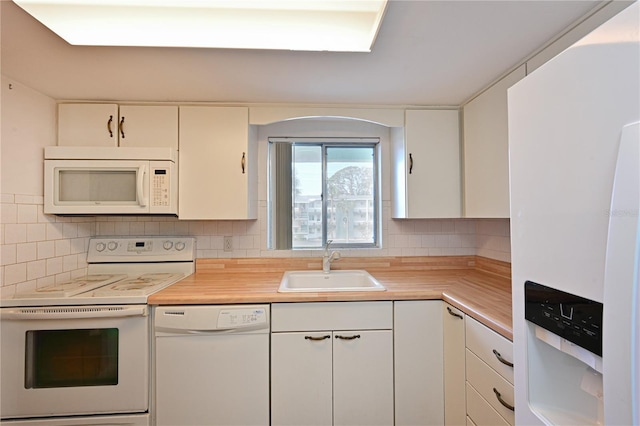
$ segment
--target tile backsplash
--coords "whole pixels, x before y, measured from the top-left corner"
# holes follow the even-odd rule
[[[1,194],[1,223],[0,232],[1,254],[0,260],[1,270],[2,295],[11,294],[18,290],[26,290],[84,275],[86,271],[86,255],[89,238],[95,234],[95,219],[87,217],[60,217],[43,214],[43,197],[8,194]]]
[[[190,235],[197,238],[197,258],[290,257],[313,257],[322,255],[322,250],[268,250],[266,242],[266,202],[260,202],[259,219],[252,221],[181,221],[172,217],[134,216],[62,217],[43,214],[43,197],[2,194],[2,224],[0,228],[2,294],[7,295],[19,291],[69,279],[86,273],[86,254],[89,237],[96,236]],[[382,249],[340,250],[343,256],[414,256],[477,255],[510,262],[509,219],[458,219],[390,220],[390,205],[386,200],[383,204]],[[224,236],[232,237],[232,251],[224,251]]]

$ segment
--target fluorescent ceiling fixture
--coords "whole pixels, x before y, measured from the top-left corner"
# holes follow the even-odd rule
[[[23,9],[69,43],[74,45],[192,47],[217,48],[369,52],[373,45],[386,8],[387,0],[282,0],[278,1],[264,0],[63,0],[13,0]]]

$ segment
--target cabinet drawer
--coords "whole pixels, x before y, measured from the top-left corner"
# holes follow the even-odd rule
[[[339,302],[297,303],[278,303],[272,304],[271,320],[272,332],[331,330],[339,330],[392,329],[393,319],[392,302]]]
[[[499,356],[507,363],[513,363],[513,346],[512,342],[496,333],[487,327],[475,320],[467,316],[465,321],[466,331],[466,347],[501,375],[513,385],[513,367],[501,362],[498,357]]]
[[[472,386],[467,383],[466,388],[467,411],[468,417],[471,421],[471,423],[466,423],[478,426],[509,426],[509,424],[484,400]]]
[[[467,349],[466,352],[466,362],[467,384],[472,386],[508,423],[513,425],[515,420],[513,411],[503,405],[498,398],[496,391],[500,394],[500,398],[507,404],[514,405],[514,398],[513,385],[502,377],[480,359]]]

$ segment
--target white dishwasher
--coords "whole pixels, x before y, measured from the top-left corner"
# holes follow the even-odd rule
[[[158,306],[154,312],[155,344],[155,418],[157,426],[269,425],[269,305],[208,305],[204,306]]]

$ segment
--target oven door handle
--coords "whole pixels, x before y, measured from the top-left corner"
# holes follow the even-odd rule
[[[134,317],[139,316],[143,317],[148,316],[148,308],[146,305],[124,306],[72,306],[38,307],[30,308],[26,307],[18,308],[9,308],[0,310],[0,319],[5,320],[46,320],[69,319],[86,319],[109,318]]]

